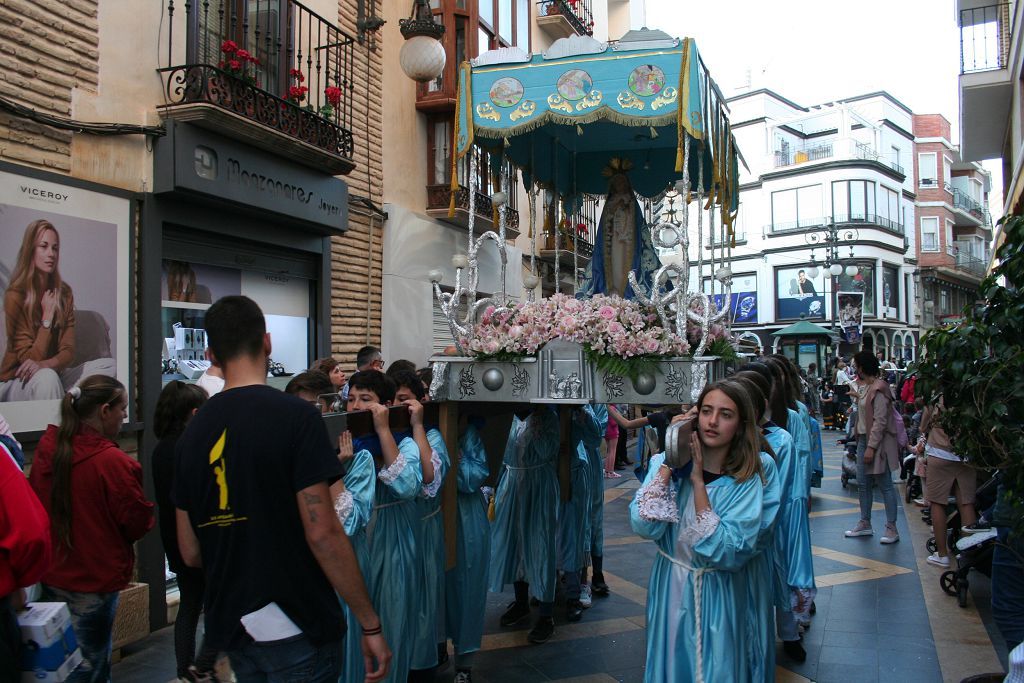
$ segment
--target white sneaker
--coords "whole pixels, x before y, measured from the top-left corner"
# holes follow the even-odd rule
[[[864,536],[869,536],[873,535],[873,531],[869,522],[863,520],[859,520],[856,526],[852,529],[845,531],[844,536],[850,538]]]
[[[579,598],[581,604],[584,609],[589,609],[592,605],[592,590],[590,582],[583,582],[581,585],[580,597]]]
[[[880,539],[880,543],[885,544],[892,544],[898,542],[900,539],[898,531],[895,525],[887,524],[885,528],[885,532]]]
[[[937,566],[948,569],[950,566],[950,560],[948,556],[941,556],[937,553],[932,554],[927,557],[928,562]]]

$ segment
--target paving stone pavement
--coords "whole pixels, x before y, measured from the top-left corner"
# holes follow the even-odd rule
[[[926,536],[917,507],[899,508],[900,543],[884,546],[874,537],[846,539],[842,532],[856,522],[859,513],[856,484],[844,489],[840,481],[842,452],[835,444],[835,432],[823,432],[825,444],[825,475],[822,488],[812,490],[811,534],[818,588],[817,613],[804,639],[808,660],[799,664],[786,659],[779,646],[777,680],[859,683],[959,681],[963,668],[975,674],[1000,669],[996,651],[983,635],[966,662],[955,650],[939,660],[932,624],[956,633],[960,620],[972,621],[985,633],[976,603],[987,601],[986,582],[973,579],[974,597],[967,610],[948,610],[955,600],[930,589],[937,584],[939,571],[922,561]],[[476,657],[473,680],[483,683],[514,683],[556,681],[579,683],[642,682],[645,659],[645,607],[648,576],[655,552],[654,545],[631,534],[627,507],[639,483],[626,471],[621,479],[605,480],[605,573],[613,594],[607,598],[597,599],[578,624],[566,623],[562,606],[556,607],[556,634],[548,644],[537,646],[526,643],[527,624],[509,629],[498,626],[498,618],[512,599],[511,592],[489,595],[483,649]],[[112,674],[117,683],[169,681],[174,679],[172,628],[166,628],[124,651]],[[874,526],[880,531],[884,524],[884,511],[876,491]],[[450,668],[436,679],[446,683],[454,677]],[[933,612],[944,610],[938,620],[929,614],[929,603]]]

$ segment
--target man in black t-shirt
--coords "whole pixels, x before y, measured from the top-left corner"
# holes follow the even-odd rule
[[[195,415],[177,444],[174,501],[177,509],[179,546],[186,565],[204,568],[206,578],[205,621],[207,644],[228,653],[237,681],[267,681],[267,674],[301,676],[304,681],[337,681],[341,670],[344,619],[335,591],[345,600],[363,628],[362,646],[370,682],[386,676],[390,655],[349,542],[337,518],[328,486],[340,477],[341,468],[319,412],[309,403],[266,386],[266,369],[271,347],[262,312],[253,301],[240,295],[221,299],[206,312],[206,327],[212,360],[225,371],[225,388]]]

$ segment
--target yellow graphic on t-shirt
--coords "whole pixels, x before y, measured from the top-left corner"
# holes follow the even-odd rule
[[[226,439],[227,431],[226,428],[212,448],[209,455],[209,464],[214,466],[213,469],[216,481],[219,491],[219,510],[225,510],[229,509],[229,494],[226,476],[226,461],[223,456]]]

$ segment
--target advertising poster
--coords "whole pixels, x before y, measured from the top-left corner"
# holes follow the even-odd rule
[[[875,268],[872,264],[858,263],[856,273],[850,277],[845,271],[836,278],[836,292],[856,292],[863,293],[863,311],[865,315],[871,316],[878,315],[876,309],[875,276]]]
[[[859,344],[863,335],[863,316],[864,292],[837,292],[837,300],[838,316],[842,341],[852,344]]]
[[[730,294],[730,316],[735,324],[753,324],[758,322],[757,281],[756,273],[750,273],[733,276],[732,290]],[[720,311],[725,302],[723,293],[716,293],[711,296],[716,306]],[[704,282],[705,292],[711,294],[711,281],[707,278]]]
[[[130,348],[129,340],[130,290],[129,260],[131,207],[129,199],[13,173],[0,172],[0,290],[3,294],[2,329],[0,340],[0,410],[15,432],[38,431],[59,420],[59,402],[66,392],[90,375],[100,374],[115,377],[129,388]]]
[[[780,268],[776,270],[777,315],[778,319],[798,319],[803,317],[809,320],[823,320],[825,316],[825,300],[824,291],[825,285],[823,269],[819,269],[816,277],[811,277],[807,267]]]

